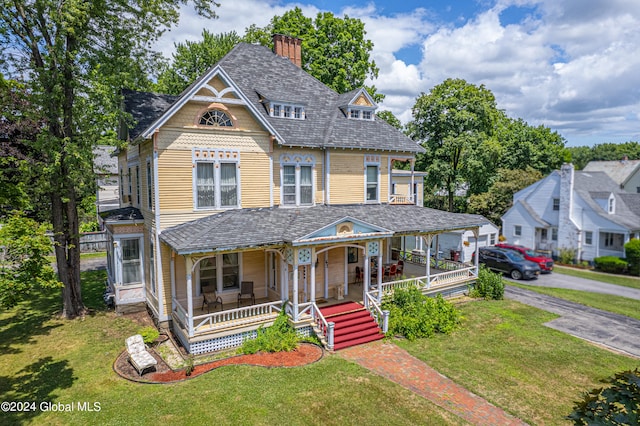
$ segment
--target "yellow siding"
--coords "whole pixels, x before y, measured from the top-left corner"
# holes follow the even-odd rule
[[[158,182],[160,194],[160,210],[162,214],[174,211],[192,212],[193,208],[192,180],[192,151],[172,150],[159,152],[158,165]],[[161,218],[161,226],[165,226]]]
[[[171,302],[172,297],[171,290],[171,250],[168,245],[161,243],[160,246],[160,255],[162,259],[162,268],[161,275],[162,275],[164,312],[170,316],[172,303]],[[176,256],[176,260],[182,257],[180,256]],[[184,266],[182,272],[184,277]],[[176,266],[176,275],[178,269]]]
[[[204,126],[198,126],[199,116],[206,111],[210,104],[201,102],[188,102],[168,120],[163,127],[163,129],[172,128],[177,129],[200,128],[209,131],[227,133],[241,131],[249,131],[264,132],[263,127],[256,121],[251,113],[242,105],[228,105],[221,104],[221,108],[231,117],[234,124],[233,128],[211,128]]]
[[[364,202],[364,152],[360,151],[348,151],[350,152],[333,151],[330,155],[330,183],[329,187],[331,204],[351,204]]]
[[[265,255],[264,251],[251,251],[242,253],[242,281],[254,281],[254,291],[256,298],[263,298],[266,290],[265,273]]]
[[[243,208],[266,207],[270,207],[270,194],[269,189],[270,185],[269,172],[270,158],[265,152],[242,152],[240,165],[241,201]]]

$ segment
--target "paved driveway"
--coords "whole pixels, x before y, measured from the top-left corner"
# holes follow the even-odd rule
[[[554,272],[549,274],[541,274],[537,279],[521,281],[523,284],[535,286],[549,287],[579,290],[597,293],[610,294],[640,300],[640,289],[615,285],[592,280],[575,277]],[[635,278],[628,278],[631,280]]]
[[[541,309],[560,315],[560,317],[545,324],[550,327],[589,341],[599,344],[635,357],[640,358],[640,320],[635,319],[589,307],[554,297],[507,285],[505,289],[505,297]],[[565,288],[616,295],[640,300],[640,290],[554,273],[543,275],[537,279],[524,282],[528,285]]]

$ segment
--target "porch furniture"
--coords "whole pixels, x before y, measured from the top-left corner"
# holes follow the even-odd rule
[[[140,376],[142,376],[143,372],[148,369],[157,365],[157,361],[147,350],[143,339],[141,335],[137,334],[126,339],[126,344],[128,356],[128,360],[133,367],[137,370]]]
[[[356,266],[355,269],[355,284],[361,284],[363,281],[363,272],[359,266]]]
[[[396,264],[394,263],[392,264],[388,264],[384,265],[383,282],[384,280],[387,276],[390,280],[391,276],[395,277],[396,273]]]
[[[252,302],[252,304],[255,304],[255,296],[253,290],[254,285],[253,281],[242,281],[241,284],[240,288],[240,292],[238,295],[238,308],[240,307],[241,301],[244,298],[250,298]]]
[[[221,310],[224,310],[223,305],[222,299],[219,295],[218,297],[215,286],[202,286],[203,301],[202,310],[206,304],[208,313],[210,313],[210,306],[214,308],[219,305]]]
[[[401,276],[403,275],[404,266],[404,262],[403,260],[399,260],[396,267],[396,278],[398,275]]]

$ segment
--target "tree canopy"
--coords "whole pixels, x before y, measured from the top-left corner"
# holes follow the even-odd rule
[[[629,160],[636,160],[640,159],[640,143],[631,141],[619,144],[611,143],[607,143],[597,144],[591,147],[585,146],[566,148],[570,154],[571,160],[576,168],[580,170],[584,168],[589,161],[610,161],[621,160],[626,157]]]
[[[33,104],[41,113],[46,123],[37,136],[34,147],[41,165],[39,172],[42,178],[35,182],[49,198],[49,211],[54,233],[56,260],[60,279],[63,283],[63,314],[68,317],[74,317],[85,312],[80,289],[80,267],[78,206],[84,198],[94,193],[95,184],[92,172],[92,145],[104,138],[113,138],[119,115],[119,88],[146,85],[148,71],[154,56],[150,49],[151,44],[171,25],[177,23],[179,8],[187,0],[167,0],[152,2],[137,0],[110,0],[102,2],[40,0],[36,2],[21,0],[0,0],[0,46],[3,50],[5,70],[24,76]],[[207,0],[194,0],[195,9],[204,16],[215,17],[215,3]]]
[[[425,187],[446,191],[448,198],[449,211],[454,211],[454,195],[464,184],[469,185],[472,192],[478,192],[483,180],[481,176],[488,174],[487,170],[492,169],[500,155],[500,148],[495,142],[494,135],[496,123],[500,114],[493,94],[483,86],[476,86],[461,79],[447,79],[427,93],[421,93],[412,109],[413,119],[408,124],[409,135],[426,149],[426,153],[418,155],[416,168],[427,172]]]
[[[339,93],[344,93],[363,86],[366,78],[377,78],[378,68],[370,56],[374,44],[367,38],[362,20],[345,16],[341,18],[329,12],[318,13],[314,19],[305,16],[300,8],[296,7],[280,16],[274,16],[268,25],[262,28],[252,25],[245,30],[245,34],[241,38],[234,32],[215,34],[203,30],[203,39],[196,42],[178,43],[170,65],[164,65],[159,77],[157,90],[169,94],[178,94],[219,60],[239,42],[255,43],[273,48],[272,34],[283,34],[302,39],[302,68],[316,78]],[[378,103],[384,96],[376,92],[375,86],[366,88]]]

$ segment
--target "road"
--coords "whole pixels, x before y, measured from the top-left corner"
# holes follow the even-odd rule
[[[560,317],[545,324],[549,327],[635,357],[640,358],[640,320],[604,311],[554,297],[507,285],[505,289],[505,297],[541,309],[560,315]],[[640,291],[635,289],[603,283],[591,280],[554,273],[541,276],[536,280],[522,282],[529,285],[566,288],[621,296],[640,300]]]

